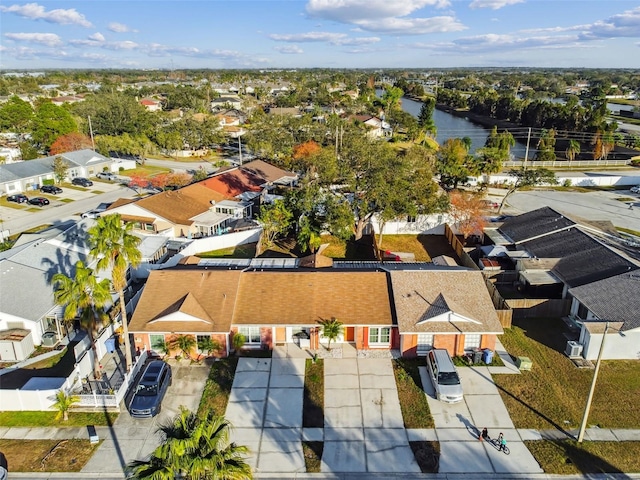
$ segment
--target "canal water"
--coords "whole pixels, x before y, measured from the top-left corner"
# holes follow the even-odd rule
[[[434,122],[437,127],[437,132],[436,141],[441,145],[446,139],[468,137],[472,140],[470,152],[473,153],[479,148],[483,147],[490,131],[480,125],[476,124],[465,118],[455,116],[443,111],[435,109],[433,116]],[[402,109],[416,117],[418,117],[423,103],[404,97],[402,99]],[[516,158],[524,158],[526,147],[526,135],[521,139],[524,143],[517,143],[511,150],[512,156]],[[529,151],[529,159],[532,159],[535,154],[535,145],[531,145]]]

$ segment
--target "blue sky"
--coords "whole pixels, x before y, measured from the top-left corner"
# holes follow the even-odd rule
[[[545,67],[640,68],[640,2],[624,0],[323,0],[250,0],[46,1],[23,3],[1,0],[0,7],[0,69],[52,68],[247,68],[430,68],[495,66],[504,67]]]

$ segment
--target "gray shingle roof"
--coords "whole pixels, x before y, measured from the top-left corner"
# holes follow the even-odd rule
[[[626,273],[598,281],[593,283],[570,289],[569,293],[584,305],[600,319],[623,323],[621,330],[625,331],[640,328],[640,273],[636,272]]]
[[[61,157],[74,165],[80,166],[97,165],[105,163],[111,163],[110,159],[90,149],[85,149],[72,152],[68,152],[53,156],[25,161],[2,165],[0,165],[0,183],[3,183],[53,173],[52,165],[55,157]]]
[[[519,243],[528,239],[551,233],[557,232],[575,225],[575,222],[567,218],[562,214],[549,207],[544,207],[507,219],[498,229],[515,243]]]
[[[575,287],[597,281],[623,273],[638,269],[637,265],[627,260],[585,233],[576,228],[567,230],[526,242],[521,244],[525,249],[538,258],[556,258],[560,259],[554,267],[552,271],[556,274],[570,287]]]

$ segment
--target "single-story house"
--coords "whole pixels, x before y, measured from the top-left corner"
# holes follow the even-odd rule
[[[583,348],[582,354],[586,359],[593,360],[597,358],[607,321],[609,326],[602,356],[605,359],[640,359],[640,274],[637,270],[611,277],[570,289],[569,294],[572,299],[571,315],[581,326],[580,336],[578,342]]]
[[[278,268],[256,267],[227,262],[218,269],[210,259],[196,264],[187,261],[183,266],[151,272],[129,327],[137,347],[153,349],[177,335],[207,336],[217,341],[220,346],[217,356],[226,356],[229,352],[233,335],[239,331],[246,339],[245,348],[270,349],[279,344],[307,341],[310,348],[317,348],[328,341],[322,336],[318,321],[336,318],[345,328],[336,343],[352,343],[358,350],[393,349],[408,357],[423,356],[430,347],[446,348],[453,356],[474,348],[494,348],[496,336],[503,332],[481,272],[458,267],[433,267],[418,269],[396,265],[387,270],[381,262],[362,268],[344,268],[331,261],[326,268],[300,268],[298,262],[283,262]],[[316,267],[323,262],[312,262]]]
[[[54,158],[59,157],[66,161],[69,167],[67,174],[69,180],[78,177],[90,177],[111,167],[113,160],[89,149],[78,150],[78,151],[62,153],[57,155],[32,160],[0,165],[0,192],[9,195],[38,189],[47,181],[55,181],[53,166]]]
[[[211,101],[210,106],[213,111],[224,109],[242,109],[242,101],[239,97],[233,96],[222,96]]]

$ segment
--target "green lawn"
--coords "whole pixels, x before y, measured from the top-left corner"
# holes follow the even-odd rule
[[[251,243],[222,249],[199,253],[196,256],[200,258],[254,258],[256,253],[256,243]]]
[[[405,428],[434,428],[434,423],[429,408],[426,396],[421,383],[418,366],[424,365],[424,360],[416,359],[397,359],[393,364],[399,400]]]
[[[305,365],[305,375],[303,405],[303,427],[324,428],[324,417],[323,413],[324,401],[324,364],[322,358],[315,362],[311,359],[307,359]]]
[[[579,428],[594,370],[578,368],[562,353],[566,344],[566,338],[562,335],[564,324],[561,320],[544,318],[514,321],[514,327],[506,329],[501,341],[511,356],[527,356],[533,361],[533,369],[520,375],[493,375],[494,379],[516,428],[555,429],[574,429]],[[640,411],[635,400],[640,397],[640,361],[636,360],[620,361],[603,361],[601,367],[589,417],[589,425],[596,425],[603,428],[640,428]]]
[[[198,414],[202,416],[206,415],[209,411],[213,411],[216,415],[220,415],[224,416],[232,386],[238,359],[237,357],[230,357],[213,362],[203,393],[198,410]]]
[[[114,412],[77,412],[71,410],[69,414],[69,420],[65,422],[57,417],[58,412],[52,411],[6,411],[0,412],[0,426],[5,427],[83,427],[90,425],[106,426],[113,423],[117,418],[120,413]]]
[[[566,475],[577,474],[612,473],[640,473],[640,442],[607,442],[601,441],[581,443],[571,440],[561,441],[525,441],[526,445],[546,473]]]

